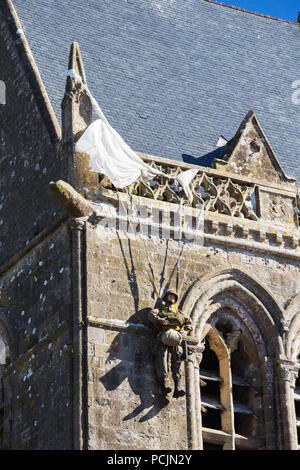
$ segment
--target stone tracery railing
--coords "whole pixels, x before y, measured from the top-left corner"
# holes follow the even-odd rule
[[[205,211],[215,212],[235,217],[244,218],[252,220],[259,220],[255,210],[256,205],[255,194],[255,184],[241,184],[228,177],[210,176],[200,169],[191,183],[191,189],[193,196],[193,201],[191,205],[194,207],[203,207]],[[181,187],[176,180],[171,178],[176,176],[184,170],[181,167],[159,164],[151,160],[149,165],[169,176],[165,178],[161,175],[153,177],[153,180],[134,183],[128,187],[128,193],[131,195],[137,195],[159,201],[166,201],[172,203],[179,203],[182,198],[184,204],[188,205],[188,202]],[[113,188],[107,178],[103,178],[101,181],[102,186],[109,188]]]

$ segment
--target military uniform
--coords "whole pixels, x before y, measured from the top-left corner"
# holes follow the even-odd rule
[[[162,389],[162,394],[167,395],[171,390],[167,385],[168,372],[169,368],[169,358],[171,363],[171,370],[175,386],[174,391],[174,397],[183,396],[185,393],[181,385],[181,364],[183,357],[183,348],[181,342],[181,335],[178,334],[179,340],[178,345],[169,345],[170,343],[165,344],[165,333],[173,330],[179,333],[184,331],[192,330],[192,323],[190,318],[182,312],[178,310],[177,303],[171,304],[165,301],[168,294],[178,295],[172,291],[168,291],[164,298],[161,309],[152,309],[147,316],[153,325],[156,334],[156,338],[158,342],[153,344],[153,353],[157,378]],[[176,343],[176,334],[174,334],[174,343]]]

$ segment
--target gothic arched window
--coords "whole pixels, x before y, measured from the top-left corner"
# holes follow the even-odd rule
[[[227,309],[223,309],[210,319],[207,333],[205,337],[205,345],[200,366],[200,376],[203,449],[261,449],[265,448],[264,429],[264,420],[260,368],[258,356],[254,342],[246,327]]]

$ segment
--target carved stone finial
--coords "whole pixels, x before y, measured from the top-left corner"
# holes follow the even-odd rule
[[[68,65],[68,70],[74,70],[74,71],[81,79],[84,84],[86,84],[86,77],[82,58],[80,48],[78,43],[74,41],[71,45],[70,49]],[[66,92],[71,92],[73,88],[75,80],[69,76],[67,77],[66,86]]]
[[[69,178],[68,181],[78,191],[82,194],[88,189],[92,198],[94,193],[98,188],[99,184],[98,173],[92,171],[89,166],[89,155],[75,152],[75,142],[79,139],[86,129],[92,122],[92,104],[84,86],[86,83],[86,78],[81,54],[79,46],[77,42],[73,42],[71,45],[68,64],[68,70],[76,73],[69,72],[67,76],[65,94],[61,104],[62,110],[62,136],[63,158],[67,161]],[[80,80],[76,78],[80,76]]]
[[[81,54],[78,42],[73,42],[71,45],[68,64],[68,71],[73,70],[79,78],[80,76],[81,82],[72,76],[68,75],[66,79],[66,83],[65,94],[61,104],[62,110],[62,126],[63,140],[66,144],[70,139],[74,140],[92,121],[92,107],[91,102],[82,84],[86,84],[86,78]]]

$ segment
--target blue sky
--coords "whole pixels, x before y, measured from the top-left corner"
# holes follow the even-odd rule
[[[217,0],[223,3],[242,8],[248,10],[284,19],[293,21],[297,21],[298,13],[300,10],[300,4],[299,0]]]

